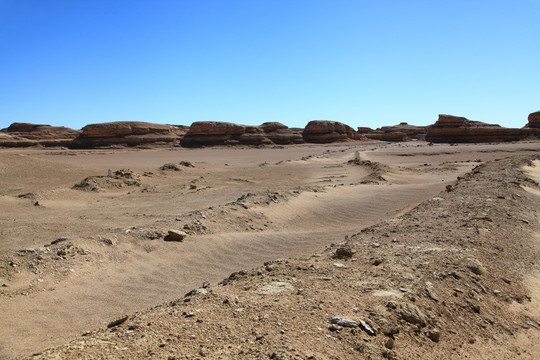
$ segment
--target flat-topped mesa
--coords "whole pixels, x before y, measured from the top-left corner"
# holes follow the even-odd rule
[[[471,143],[494,142],[505,142],[521,140],[530,136],[535,136],[534,131],[527,131],[522,129],[508,128],[504,128],[495,124],[489,124],[477,121],[468,120],[467,118],[448,115],[439,115],[438,121],[427,129],[426,140],[431,142],[444,143]]]
[[[0,131],[0,146],[5,147],[23,147],[40,145],[41,146],[68,146],[74,138],[76,138],[80,133],[80,131],[64,127],[60,127],[48,125],[43,125],[28,123],[13,123],[7,128]]]
[[[528,124],[524,127],[529,128],[540,129],[540,111],[539,111],[529,114],[528,119]]]
[[[193,123],[181,141],[182,147],[196,147],[222,145],[260,145],[283,144],[297,144],[303,142],[301,134],[297,130],[291,129],[284,125],[278,122],[268,122],[258,126],[253,126],[241,125],[227,122],[205,121],[202,121]]]
[[[177,144],[181,137],[187,130],[187,126],[157,124],[142,122],[122,122],[115,122],[91,124],[84,127],[81,134],[71,143],[70,147],[75,148],[86,148],[118,146],[133,146],[149,144],[156,145],[164,145]]]
[[[325,120],[313,120],[307,124],[302,134],[304,141],[310,143],[329,143],[339,141],[345,141],[349,139],[355,139],[357,135],[355,130],[349,126],[340,122]]]

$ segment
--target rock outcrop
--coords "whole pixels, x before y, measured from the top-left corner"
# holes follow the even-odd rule
[[[535,129],[531,128],[518,129],[514,128],[504,128],[498,125],[488,124],[482,122],[469,120],[463,117],[459,117],[448,115],[439,115],[438,121],[427,129],[426,140],[431,142],[446,143],[470,143],[493,142],[504,142],[521,140],[530,137],[540,137],[540,132]],[[533,115],[533,125],[536,124]]]
[[[529,128],[540,129],[540,111],[538,111],[530,114],[529,113],[528,119],[528,123],[525,128]]]
[[[59,127],[48,125],[43,125],[27,123],[13,123],[8,128],[0,130],[0,146],[5,147],[16,147],[41,146],[67,146],[79,135],[80,131],[71,129],[66,127]]]
[[[186,133],[187,126],[166,125],[143,122],[112,122],[107,123],[90,124],[84,127],[81,134],[69,145],[73,148],[88,148],[118,146],[135,146],[148,144],[157,145],[177,145],[182,135]]]
[[[328,143],[340,141],[345,141],[349,139],[355,139],[357,134],[354,129],[349,126],[339,122],[326,120],[313,120],[307,124],[302,134],[304,141],[311,143]]]
[[[387,126],[374,130],[367,127],[358,127],[358,133],[363,134],[366,138],[371,139],[385,141],[395,142],[411,140],[424,140],[426,135],[427,127],[425,126],[418,126],[410,125],[405,122],[403,122],[398,125],[392,126]]]
[[[302,129],[294,128],[290,128],[278,122],[266,122],[260,126],[270,141],[271,141],[275,144],[285,145],[286,144],[298,144],[304,142],[302,135]]]
[[[204,121],[193,123],[181,141],[181,145],[185,147],[194,147],[224,145],[260,145],[283,144],[294,144],[303,143],[302,136],[298,130],[292,129],[278,122],[268,122],[258,126],[248,126],[225,122]]]

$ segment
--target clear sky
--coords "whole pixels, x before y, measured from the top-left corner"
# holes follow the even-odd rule
[[[291,127],[304,127],[311,119],[326,119],[340,121],[354,127],[361,126],[377,127],[405,122],[417,125],[434,124],[439,113],[456,115],[509,127],[524,127],[529,113],[540,110],[540,0],[323,0],[64,0],[0,0],[0,129],[15,121],[66,126],[77,129],[91,123],[115,121],[137,121],[189,125],[194,121],[211,120],[257,125],[267,121],[279,121]]]

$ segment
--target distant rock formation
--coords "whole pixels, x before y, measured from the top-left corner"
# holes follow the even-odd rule
[[[66,127],[59,127],[48,125],[43,125],[27,123],[13,123],[8,128],[0,130],[0,147],[17,147],[40,146],[67,146],[79,135],[80,131],[71,129]]]
[[[285,145],[288,144],[296,144],[303,143],[302,133],[303,129],[295,128],[290,128],[278,122],[266,122],[260,126],[270,141],[271,141],[275,144]]]
[[[248,126],[225,122],[205,121],[193,123],[181,141],[182,147],[194,147],[224,145],[260,145],[283,144],[294,144],[303,143],[302,135],[297,130],[289,128],[278,122],[268,122],[258,126]]]
[[[531,128],[540,129],[540,111],[538,111],[530,114],[529,113],[528,119],[528,123],[526,126],[527,128]]]
[[[313,120],[308,123],[303,131],[302,135],[305,142],[312,143],[329,143],[339,141],[345,141],[349,139],[354,139],[357,137],[354,129],[349,126],[339,122],[326,120]]]
[[[463,117],[459,117],[448,115],[439,115],[438,121],[427,129],[426,140],[431,142],[458,143],[504,142],[521,140],[531,136],[536,137],[540,137],[540,132],[530,129],[504,128],[498,125],[469,120]],[[537,123],[533,119],[533,125]]]
[[[410,125],[405,122],[403,122],[394,126],[386,126],[375,130],[365,127],[359,127],[357,132],[365,135],[368,139],[372,139],[384,141],[395,142],[411,140],[424,140],[428,126],[418,126]]]
[[[70,144],[70,148],[88,148],[118,146],[133,146],[149,144],[156,145],[165,145],[178,144],[181,137],[187,130],[187,126],[166,125],[143,122],[111,122],[107,123],[90,124],[84,127],[81,134]]]

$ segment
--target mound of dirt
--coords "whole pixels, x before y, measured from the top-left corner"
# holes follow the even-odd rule
[[[120,169],[112,173],[111,176],[91,176],[86,178],[79,183],[74,185],[73,188],[78,190],[98,192],[113,188],[120,188],[128,186],[141,186],[140,176],[128,169]]]

